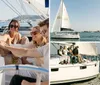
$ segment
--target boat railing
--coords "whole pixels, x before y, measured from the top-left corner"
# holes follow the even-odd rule
[[[71,34],[76,35],[80,33],[76,32],[71,32],[67,31],[69,32],[64,31],[66,32],[63,31],[61,32],[54,32],[54,34],[61,34],[59,35],[66,34]]]
[[[21,70],[19,71],[23,70],[27,70],[35,72],[37,76],[36,81],[36,85],[41,85],[41,79],[42,73],[46,74],[50,74],[48,73],[49,71],[43,68],[31,65],[3,65],[5,66],[0,66],[0,73],[2,73],[6,71],[17,71]],[[4,78],[3,80],[5,81]]]
[[[57,54],[49,54],[51,55],[50,58],[59,58],[61,57]]]
[[[92,61],[98,61],[99,60],[99,56],[94,56],[82,55],[82,58]]]

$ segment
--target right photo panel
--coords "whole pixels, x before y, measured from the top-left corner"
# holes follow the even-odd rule
[[[49,64],[50,70],[50,85],[92,85],[100,85],[100,43],[100,21],[99,17],[100,13],[100,1],[98,0],[50,0],[50,60]]]

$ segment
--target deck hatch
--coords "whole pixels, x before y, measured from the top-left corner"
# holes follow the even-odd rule
[[[88,67],[86,66],[80,66],[80,69],[86,69]]]
[[[51,70],[52,72],[57,71],[60,69],[58,68],[52,68]]]

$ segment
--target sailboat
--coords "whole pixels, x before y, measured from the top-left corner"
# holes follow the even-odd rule
[[[78,43],[80,42],[75,43],[75,46],[79,46],[79,53],[82,57],[83,55],[83,58],[84,62],[80,63],[76,62],[78,63],[66,63],[62,64],[60,63],[61,59],[62,56],[60,56],[57,54],[57,50],[61,47],[59,46],[64,46],[66,45],[68,47],[72,45],[72,43],[64,42],[51,42],[51,49],[50,47],[51,51],[50,66],[50,71],[51,69],[50,76],[50,82],[51,84],[66,83],[79,81],[91,79],[97,77],[97,76],[99,73],[99,61],[97,60],[93,61],[89,59],[95,57],[96,60],[97,54],[98,56],[95,43],[82,43],[84,42]]]
[[[71,27],[68,14],[64,3],[63,0],[61,0],[59,8],[54,22],[51,34],[51,38],[60,39],[60,38],[62,39],[66,38],[65,39],[69,38],[67,39],[79,39],[80,37],[78,32],[76,32],[72,29],[71,28]]]

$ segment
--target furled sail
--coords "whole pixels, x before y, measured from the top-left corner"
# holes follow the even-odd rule
[[[53,26],[52,32],[59,32],[63,30],[68,30],[72,31],[70,23],[68,14],[64,3],[63,0],[61,0],[61,2],[56,16]]]

